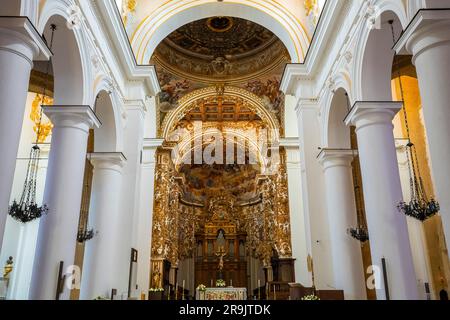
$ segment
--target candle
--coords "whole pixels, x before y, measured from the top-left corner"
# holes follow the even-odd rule
[[[182,300],[184,300],[185,286],[185,280],[183,280],[183,286],[182,291],[183,289],[182,294]]]
[[[274,300],[276,300],[276,289],[275,285],[273,286]]]
[[[213,280],[211,279],[210,283],[212,284],[210,286],[212,289],[213,285]]]
[[[233,287],[233,280],[231,278],[230,282],[230,286]]]
[[[175,300],[178,300],[178,281],[176,284],[175,296]]]
[[[261,284],[259,278],[258,280],[258,300],[261,300],[261,291],[260,293],[261,288]]]

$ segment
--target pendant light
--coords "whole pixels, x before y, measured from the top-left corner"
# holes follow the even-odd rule
[[[32,148],[31,148],[23,190],[19,201],[14,200],[9,209],[9,215],[14,219],[20,222],[25,223],[38,219],[49,212],[46,204],[39,206],[36,201],[37,176],[38,175],[40,155],[39,140],[41,134],[43,111],[41,107],[39,120],[36,140]],[[42,104],[44,104],[48,83],[51,61],[51,57],[47,64],[46,76],[42,98]],[[56,25],[52,24],[50,28],[52,32],[50,44],[50,50],[52,50],[54,35],[56,29]]]
[[[363,244],[369,240],[369,235],[365,220],[363,209],[363,200],[361,189],[360,182],[356,173],[354,169],[352,174],[353,178],[355,194],[355,198],[357,213],[357,228],[349,228],[348,231],[349,235]],[[353,141],[356,141],[355,133],[352,129],[351,136],[351,148],[354,162],[356,158],[355,149],[357,146],[353,146]],[[349,98],[347,93],[345,93],[347,102],[348,111],[350,111],[350,103]]]
[[[440,209],[439,203],[433,198],[429,199],[426,194],[421,173],[417,154],[417,150],[414,144],[411,140],[411,135],[406,107],[404,90],[401,76],[401,72],[399,68],[397,68],[397,76],[399,83],[401,98],[404,104],[402,109],[403,111],[408,143],[406,147],[406,151],[408,167],[410,178],[410,190],[411,198],[409,203],[403,201],[399,203],[398,210],[406,215],[414,218],[420,221],[425,221],[438,213]],[[391,27],[392,34],[394,45],[396,41],[394,29],[393,25],[394,21],[390,19],[389,23]]]

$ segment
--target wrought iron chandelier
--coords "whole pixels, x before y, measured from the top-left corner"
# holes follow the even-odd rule
[[[77,234],[77,242],[82,243],[83,243],[92,239],[93,239],[96,233],[95,233],[94,229],[82,229],[84,230],[79,230]]]
[[[404,104],[402,109],[403,111],[405,125],[408,143],[406,146],[406,151],[408,167],[410,178],[410,192],[411,198],[409,202],[401,201],[398,206],[398,210],[406,215],[414,218],[420,221],[424,221],[438,213],[440,209],[439,203],[433,198],[429,199],[426,194],[422,178],[417,154],[417,150],[414,144],[411,140],[411,133],[408,120],[408,116],[406,108],[405,97],[400,68],[397,68],[397,76],[399,83],[401,98]],[[394,43],[395,45],[396,40],[394,31],[393,20],[390,20],[389,23],[391,27],[392,35]]]
[[[348,228],[348,234],[355,239],[359,241],[363,244],[369,240],[369,236],[368,229],[366,225],[365,220],[363,209],[363,203],[360,182],[356,173],[353,169],[353,179],[354,185],[356,206],[357,212],[357,220],[358,226],[355,228]],[[356,141],[355,132],[356,131],[352,130],[351,135],[351,145],[353,160],[354,162],[356,159],[355,148],[357,148]],[[350,103],[349,98],[347,93],[345,93],[347,102],[348,111],[350,111]],[[353,142],[353,141],[355,141],[355,146]]]
[[[36,199],[36,190],[40,156],[39,138],[41,134],[43,111],[41,107],[37,135],[35,143],[31,149],[23,190],[19,201],[14,200],[9,209],[9,215],[14,219],[20,222],[25,223],[38,219],[48,212],[48,207],[44,204],[41,206],[38,205]],[[43,89],[42,104],[44,104],[49,77],[51,58],[50,58],[47,65],[45,84]],[[52,49],[56,26],[52,24],[51,27],[52,35],[51,33],[50,50]]]

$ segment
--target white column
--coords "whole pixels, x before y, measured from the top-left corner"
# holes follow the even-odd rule
[[[303,204],[301,179],[302,179],[300,159],[300,150],[298,146],[298,140],[294,138],[296,145],[295,147],[289,146],[285,146],[287,157],[287,173],[288,181],[289,203],[291,230],[292,252],[293,257],[295,260],[295,281],[305,286],[312,286],[312,280],[310,272],[308,271],[307,258],[310,251],[310,241],[309,237],[310,233],[309,219],[306,219]]]
[[[44,107],[44,111],[54,125],[43,203],[49,206],[49,211],[47,215],[41,218],[31,285],[30,298],[34,300],[50,300],[55,298],[56,294],[58,270],[60,261],[63,261],[65,270],[74,264],[75,248],[80,211],[83,181],[85,166],[88,134],[91,127],[101,125],[91,108],[87,106],[53,106],[51,107]],[[60,299],[69,299],[70,289],[64,286]]]
[[[362,300],[367,298],[365,286],[364,269],[360,244],[348,234],[347,229],[357,227],[357,214],[351,165],[353,160],[354,154],[351,150],[341,150],[323,149],[319,155],[318,159],[324,168],[326,191],[326,197],[328,216],[330,227],[331,243],[333,260],[334,280],[335,288],[339,290],[344,290],[345,300]]]
[[[123,171],[123,185],[122,189],[123,195],[122,211],[129,217],[123,227],[123,239],[122,246],[126,247],[131,256],[131,248],[137,249],[138,244],[139,216],[139,203],[141,180],[141,164],[143,144],[145,112],[142,105],[135,101],[125,103],[127,113],[126,126],[124,133],[124,152],[127,158],[127,163]],[[138,252],[138,257],[140,256],[140,252]]]
[[[433,297],[433,283],[429,281],[432,277],[428,252],[426,242],[426,238],[424,230],[423,222],[420,221],[411,217],[406,217],[407,221],[410,242],[417,281],[417,285],[420,299],[425,300],[427,299],[425,283],[429,283],[431,297]],[[409,161],[408,152],[406,145],[409,141],[403,140],[396,142],[397,155],[398,159],[399,169],[403,195],[405,202],[409,202],[411,199],[410,182],[410,172],[408,162]]]
[[[316,159],[321,145],[320,137],[319,110],[317,103],[309,99],[301,100],[297,110],[300,144],[301,163],[302,197],[306,226],[310,225],[305,231],[305,235],[309,240],[308,244],[309,249],[307,254],[311,254],[314,261],[314,276],[316,288],[320,290],[329,290],[333,288],[333,278],[331,247],[329,235],[329,224],[326,211],[326,205],[323,199],[325,188],[323,169]],[[309,287],[312,283],[303,285]]]
[[[155,139],[149,139],[144,142],[144,148],[141,169],[141,177],[139,214],[138,227],[138,240],[137,244],[138,256],[138,261],[137,278],[138,288],[135,295],[139,297],[141,293],[145,293],[147,296],[150,285],[150,266],[153,213],[154,193],[154,186],[156,163],[155,155],[157,147],[163,142]]]
[[[40,52],[43,51],[46,58],[50,57],[50,52],[45,46],[42,40],[29,21],[25,18],[0,17],[0,98],[0,118],[2,121],[0,128],[0,150],[2,150],[2,158],[0,170],[0,248],[2,242],[10,197],[13,182],[20,137],[26,103],[30,74],[33,64],[33,60],[37,58]]]
[[[450,92],[449,88],[450,78],[450,9],[446,10],[430,10],[420,11],[403,35],[396,46],[397,51],[406,48],[409,53],[413,54],[413,62],[416,66],[423,108],[424,118],[428,139],[432,168],[433,177],[437,198],[441,206],[441,214],[447,245],[450,247],[450,146],[448,142],[450,138]]]
[[[94,168],[91,204],[89,214],[89,225],[96,233],[94,238],[86,242],[86,246],[83,267],[81,291],[81,299],[91,300],[99,296],[110,298],[111,290],[116,288],[118,293],[126,292],[128,288],[128,270],[121,270],[120,266],[124,265],[124,261],[129,263],[130,251],[121,250],[123,220],[127,218],[120,209],[122,180],[122,169],[126,161],[125,156],[121,153],[94,153],[89,155],[90,160]]]
[[[395,115],[402,107],[402,103],[390,102],[357,102],[345,120],[347,125],[352,124],[356,126],[363,183],[365,205],[370,239],[372,262],[382,272],[382,258],[385,258],[390,299],[399,299],[416,300],[418,296],[414,269],[405,216],[397,210],[397,206],[403,199],[393,133],[393,126],[392,121]],[[380,280],[377,286],[377,297],[381,300],[386,299],[385,288],[382,274],[380,274]]]

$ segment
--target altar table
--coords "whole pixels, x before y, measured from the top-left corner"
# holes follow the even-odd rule
[[[206,291],[199,291],[197,288],[196,295],[196,300],[247,300],[247,288],[239,288],[227,287],[225,288],[206,288]]]

